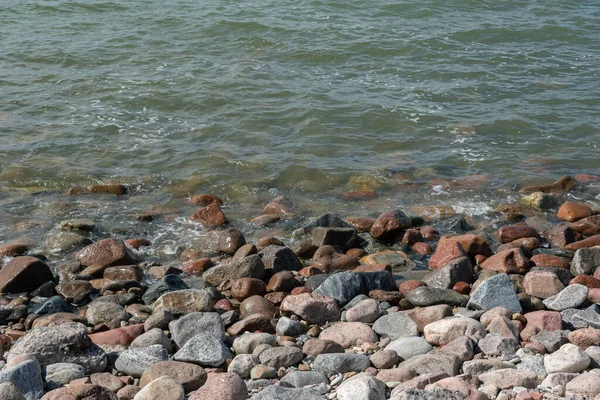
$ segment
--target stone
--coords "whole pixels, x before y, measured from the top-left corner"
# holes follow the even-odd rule
[[[583,248],[576,251],[571,262],[571,272],[574,276],[583,275],[593,275],[596,270],[600,267],[600,247],[595,247],[593,248]]]
[[[106,354],[92,342],[86,331],[85,326],[79,323],[65,323],[61,325],[35,328],[13,345],[7,356],[7,361],[24,354],[28,354],[36,358],[42,366],[57,363],[66,362],[82,365],[88,372],[100,372],[105,369],[107,362]]]
[[[229,350],[220,339],[216,338],[209,333],[204,332],[196,335],[189,339],[173,357],[173,360],[198,364],[202,366],[218,367],[225,363],[226,359],[232,359],[233,357]]]
[[[360,399],[365,400],[386,400],[386,387],[384,383],[367,373],[360,373],[341,383],[336,391],[338,400],[356,400]]]
[[[427,286],[444,289],[450,289],[458,282],[473,283],[473,267],[468,257],[460,257],[455,259],[454,259],[442,267],[428,274],[423,280],[423,281]]]
[[[416,377],[417,375],[413,370],[405,368],[393,368],[389,369],[383,369],[378,372],[376,376],[378,379],[385,383],[396,382],[400,382],[400,383],[408,381]]]
[[[537,376],[535,372],[509,368],[507,369],[497,369],[480,374],[478,377],[485,385],[494,385],[500,389],[509,389],[515,387],[535,388],[537,385]]]
[[[592,215],[592,210],[589,206],[582,204],[575,203],[567,201],[561,205],[557,213],[558,218],[568,222],[574,222]]]
[[[24,256],[27,252],[31,250],[32,244],[28,240],[18,239],[16,240],[12,240],[4,243],[0,245],[0,258],[11,257]]]
[[[341,345],[336,342],[330,340],[318,339],[308,339],[304,344],[302,350],[304,354],[309,355],[315,356],[320,354],[339,353],[344,353],[344,349]]]
[[[519,302],[512,282],[507,274],[501,273],[488,278],[478,285],[476,289],[472,292],[466,308],[482,310],[489,310],[498,307],[503,307],[516,313],[522,312],[522,308]]]
[[[527,326],[534,326],[542,330],[553,331],[562,329],[562,318],[560,312],[548,311],[541,310],[523,314],[527,321]]]
[[[377,319],[373,325],[373,330],[380,336],[389,338],[391,340],[395,340],[401,337],[412,336],[418,336],[419,333],[417,325],[410,317],[403,313],[399,312],[390,313]]]
[[[512,249],[502,251],[488,258],[481,264],[481,268],[485,270],[492,270],[500,273],[513,274],[525,274],[529,269],[529,262],[520,248],[514,248]]]
[[[326,375],[321,372],[313,371],[289,371],[284,377],[280,379],[281,386],[299,388],[307,386],[315,386],[321,384],[329,384],[329,379],[327,379]]]
[[[417,355],[399,364],[398,368],[407,368],[412,370],[419,375],[431,373],[444,373],[448,376],[454,376],[458,374],[460,368],[461,362],[458,357],[453,354],[437,351],[433,351],[426,354]]]
[[[189,393],[201,387],[206,381],[207,375],[203,368],[194,364],[175,361],[162,361],[153,364],[145,370],[142,374],[140,382],[140,387],[144,387],[151,382],[163,376],[169,376],[177,382],[182,385],[185,393]]]
[[[0,270],[0,293],[19,293],[33,290],[47,282],[52,282],[55,278],[47,264],[36,258],[28,256],[18,256],[7,262]]]
[[[528,193],[536,192],[549,193],[568,193],[575,185],[575,180],[571,177],[566,175],[551,184],[526,187],[522,188],[519,192]]]
[[[197,211],[190,217],[190,221],[197,222],[209,228],[223,225],[227,223],[227,219],[225,215],[221,210],[219,206],[216,202],[214,202]]]
[[[312,266],[315,267],[322,272],[329,273],[338,270],[350,270],[360,265],[360,262],[358,257],[340,252],[336,247],[330,245],[326,245],[318,248],[314,253],[312,259]]]
[[[235,228],[231,228],[221,231],[217,231],[215,234],[216,238],[215,243],[213,248],[217,251],[224,254],[230,255],[234,255],[239,248],[246,244],[245,238],[241,231]]]
[[[260,364],[253,366],[250,372],[250,377],[252,380],[269,379],[277,377],[278,372],[276,369]]]
[[[241,378],[247,379],[251,377],[251,371],[254,366],[260,363],[259,359],[251,354],[240,354],[235,356],[229,365],[227,369],[228,372],[232,372],[238,374]]]
[[[540,238],[539,234],[536,229],[526,225],[510,225],[501,227],[498,231],[498,238],[500,243],[509,243],[519,239],[533,237]]]
[[[168,354],[165,348],[161,345],[153,345],[143,348],[131,348],[120,353],[115,362],[115,367],[119,372],[136,377],[140,377],[145,370],[155,363],[168,360]]]
[[[116,328],[120,326],[121,322],[128,320],[128,314],[123,307],[115,303],[103,301],[101,302],[91,302],[86,311],[87,322],[91,325],[105,324],[111,328]]]
[[[407,388],[400,391],[396,390],[402,386],[399,386],[393,390],[390,400],[435,400],[439,399],[450,400],[464,400],[464,397],[460,393],[438,388],[427,390],[412,388]],[[427,382],[432,381],[428,377]]]
[[[229,279],[233,281],[245,277],[263,279],[265,275],[265,267],[261,258],[259,255],[255,254],[243,258],[243,259],[232,261],[228,263],[218,265],[209,269],[202,275],[205,280],[214,286],[218,286]]]
[[[569,259],[559,256],[548,254],[536,254],[530,258],[530,262],[534,264],[535,266],[540,267],[557,268],[566,269],[570,269],[570,264]]]
[[[401,210],[391,210],[381,214],[373,224],[370,231],[372,236],[376,239],[384,240],[406,229],[410,228],[412,224],[410,219]]]
[[[39,362],[34,359],[30,359],[12,366],[8,366],[0,371],[0,383],[8,382],[13,383],[27,400],[36,400],[42,397],[44,391],[44,387],[41,374],[41,370]]]
[[[313,364],[313,370],[327,374],[333,374],[344,373],[352,371],[358,372],[362,372],[370,366],[370,359],[365,355],[357,354],[335,353],[328,354],[318,354]]]
[[[475,352],[475,343],[470,337],[462,336],[455,339],[449,343],[440,348],[440,351],[452,354],[458,357],[461,362],[467,361],[473,359]]]
[[[495,333],[490,333],[479,340],[478,345],[481,351],[488,357],[506,357],[514,355],[519,348],[520,350],[520,344],[516,337],[508,337]]]
[[[408,256],[407,254],[401,251],[386,250],[384,251],[379,251],[365,256],[360,259],[361,263],[367,265],[357,267],[357,270],[368,266],[372,266],[371,268],[377,266],[384,269],[388,266],[395,271],[405,271],[414,268],[415,264]]]
[[[61,253],[65,253],[83,248],[84,247],[93,243],[92,240],[76,232],[52,231],[46,238],[45,243],[50,252],[54,254]]]
[[[547,352],[552,353],[556,351],[564,344],[568,342],[568,331],[543,331],[543,330],[531,337],[530,340],[533,343],[539,343],[544,346]]]
[[[467,254],[459,242],[455,240],[442,238],[438,243],[435,253],[430,257],[428,264],[430,269],[434,270],[443,266],[447,264],[451,261],[458,258],[467,256]]]
[[[551,271],[541,270],[532,270],[525,275],[522,284],[524,290],[528,295],[543,299],[553,296],[560,292],[565,287],[557,275]]]
[[[107,331],[99,332],[89,335],[92,342],[98,345],[113,345],[128,346],[132,343],[134,339],[141,335],[144,331],[144,324],[136,324],[134,325],[129,325]]]
[[[265,388],[257,394],[252,397],[252,400],[323,400],[326,398],[314,389],[308,388],[288,388],[277,385],[272,385]]]
[[[295,347],[273,347],[263,351],[259,356],[260,363],[269,367],[276,369],[293,366],[300,362],[304,357],[302,350]]]
[[[574,378],[567,383],[565,388],[566,390],[566,395],[570,397],[574,397],[578,395],[588,396],[589,399],[596,399],[600,391],[600,374],[592,372],[586,372]]]
[[[83,378],[85,375],[85,368],[77,364],[69,363],[57,363],[53,364],[46,365],[44,379],[45,379],[48,390],[53,390],[65,385],[74,380]]]
[[[274,274],[270,279],[265,289],[270,292],[289,292],[299,285],[299,282],[295,278],[293,274],[289,271],[281,271]]]
[[[586,324],[588,327],[593,328],[600,329],[600,304],[594,304],[584,310],[574,313],[574,319],[581,322]]]
[[[466,336],[474,338],[476,340],[483,338],[486,334],[485,327],[478,321],[471,318],[447,318],[433,323],[432,323],[424,327],[424,336],[427,341],[433,345],[444,345],[449,343],[461,336]]]
[[[236,373],[215,373],[209,374],[207,382],[199,389],[190,396],[188,400],[205,400],[209,399],[214,400],[244,400],[248,399],[248,390],[245,383]]]
[[[600,329],[590,328],[583,328],[569,333],[568,338],[571,343],[585,349],[589,346],[600,346]]]
[[[386,351],[395,351],[401,361],[407,360],[415,356],[429,353],[433,348],[429,343],[429,342],[422,337],[415,336],[413,337],[406,337],[395,340],[390,342],[385,348]]]
[[[600,234],[592,236],[586,238],[569,244],[564,247],[565,250],[570,251],[575,251],[583,248],[587,248],[596,247],[600,246]]]
[[[0,383],[0,397],[4,400],[27,400],[23,394],[20,391],[13,383],[9,382]]]
[[[204,312],[212,310],[212,306],[213,298],[209,291],[205,289],[200,290],[194,289],[185,289],[181,290],[171,291],[161,295],[153,304],[153,313],[162,310],[169,312],[173,315],[179,315],[197,312]]]
[[[159,344],[163,346],[170,354],[172,351],[172,345],[171,340],[165,335],[164,331],[158,328],[154,328],[142,334],[132,341],[129,348],[147,347],[152,345]]]
[[[188,285],[179,277],[175,275],[166,275],[158,281],[150,286],[146,291],[142,297],[143,303],[151,307],[159,297],[168,292],[176,291],[180,290],[189,289]]]
[[[356,305],[349,309],[346,313],[346,320],[350,322],[374,323],[379,317],[380,312],[379,309],[379,304],[376,300],[370,299],[365,299],[360,302]]]
[[[539,379],[543,379],[548,375],[544,366],[544,357],[540,355],[536,355],[534,356],[528,356],[521,358],[521,362],[517,365],[517,369],[522,370],[527,370],[536,373]]]
[[[452,306],[461,306],[465,305],[467,301],[464,296],[463,296],[451,289],[442,289],[424,286],[421,286],[411,291],[406,295],[406,299],[413,305],[422,307],[440,304],[446,304]]]
[[[183,272],[190,274],[202,274],[212,267],[215,266],[214,265],[211,259],[207,257],[200,257],[202,258],[187,261],[182,264],[180,268]]]
[[[267,333],[250,333],[248,332],[234,339],[233,344],[233,349],[236,354],[252,354],[256,347],[260,345],[268,345],[273,347],[277,345],[277,340],[275,336]]]
[[[80,261],[83,266],[92,266],[101,267],[103,272],[107,267],[119,265],[131,265],[135,264],[139,261],[137,256],[128,248],[122,240],[114,238],[107,238],[85,247],[75,254],[75,258]]]
[[[276,327],[276,333],[281,336],[296,336],[300,335],[306,331],[306,327],[298,321],[285,317],[281,317],[278,321]]]
[[[559,350],[551,354],[547,354],[544,358],[544,365],[548,373],[565,372],[571,372],[576,373],[584,371],[589,366],[591,359],[589,355],[588,355],[577,346],[569,343],[568,343],[561,346]]]
[[[319,336],[319,339],[333,341],[341,345],[342,347],[347,348],[351,347],[355,345],[367,342],[374,343],[379,340],[375,332],[368,325],[358,322],[341,322],[323,330]]]
[[[107,372],[103,373],[97,373],[90,375],[91,383],[96,385],[101,386],[113,392],[116,392],[122,388],[125,384],[119,377]]]
[[[307,322],[321,325],[329,321],[337,321],[340,317],[341,311],[335,300],[326,296],[316,293],[304,293],[297,295],[292,295],[285,297],[280,307],[281,311],[294,313]]]
[[[240,305],[239,309],[241,314],[243,318],[255,314],[259,314],[264,316],[268,318],[273,318],[277,311],[276,306],[268,300],[261,296],[254,295],[244,300]]]
[[[430,323],[440,320],[453,315],[451,307],[444,304],[432,306],[417,308],[404,311],[404,313],[412,319],[416,323],[419,332],[423,332],[425,326]]]
[[[376,352],[370,356],[370,360],[374,367],[378,369],[388,369],[393,367],[397,364],[398,360],[398,356],[396,352],[392,350],[381,350]]]
[[[557,294],[548,298],[543,301],[544,305],[549,309],[555,311],[562,311],[569,308],[575,308],[581,305],[585,301],[586,301],[589,289],[585,286],[577,284],[570,285]]]
[[[66,387],[52,391],[46,394],[41,400],[85,400],[90,399],[99,400],[118,400],[117,396],[114,393],[107,389],[97,385],[84,383],[72,383]]]
[[[275,272],[285,271],[299,271],[304,267],[294,252],[289,248],[285,246],[280,246],[272,245],[265,248],[257,254],[261,257],[266,270],[267,269],[271,269]]]
[[[170,377],[168,376],[163,376],[154,380],[146,385],[135,395],[134,400],[159,400],[163,399],[178,400],[184,400],[185,394],[182,385]]]
[[[480,375],[486,372],[495,370],[506,369],[515,369],[516,367],[513,363],[505,362],[500,359],[496,358],[490,359],[476,359],[469,361],[465,361],[462,366],[464,374],[473,375]]]

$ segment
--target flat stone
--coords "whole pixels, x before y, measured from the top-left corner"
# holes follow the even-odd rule
[[[575,373],[584,371],[589,365],[591,361],[591,357],[588,355],[577,346],[569,343],[562,345],[559,350],[551,354],[547,354],[544,359],[544,365],[548,373],[565,372],[571,372]]]
[[[375,368],[380,369],[386,369],[394,367],[398,362],[398,356],[396,352],[392,350],[379,350],[370,356],[371,362]]]
[[[143,348],[135,348],[126,350],[120,354],[115,362],[115,367],[119,372],[136,377],[140,377],[145,370],[155,363],[168,360],[168,354],[165,348],[161,345],[153,345]]]
[[[491,359],[477,359],[469,361],[464,362],[462,367],[464,374],[473,375],[480,375],[486,372],[498,370],[509,369],[514,369],[517,367],[515,365],[509,362],[506,362],[496,358]]]
[[[494,385],[500,389],[509,389],[515,387],[535,388],[538,383],[537,375],[534,372],[514,369],[508,368],[510,369],[499,369],[490,371],[479,375],[478,378],[486,385]]]
[[[121,305],[110,302],[91,302],[86,311],[86,316],[89,324],[92,325],[105,324],[111,328],[116,328],[120,326],[122,321],[128,320],[128,314]]]
[[[589,289],[585,286],[577,284],[573,284],[568,286],[557,294],[544,300],[543,303],[548,309],[556,311],[562,311],[569,308],[575,308],[581,305],[585,300],[586,302]]]
[[[344,349],[341,345],[336,342],[330,340],[314,339],[308,339],[304,344],[302,349],[304,354],[316,356],[320,354],[337,353],[344,353]]]
[[[140,385],[142,388],[159,377],[164,376],[169,376],[180,384],[181,384],[186,394],[201,387],[207,381],[207,375],[203,368],[194,364],[175,361],[161,361],[153,364],[144,371],[141,376]]]
[[[276,369],[293,366],[299,363],[304,357],[302,350],[295,347],[273,347],[263,351],[259,356],[259,359],[262,364]]]
[[[390,342],[385,348],[385,350],[391,350],[396,352],[398,356],[401,360],[406,360],[418,355],[425,354],[434,349],[423,337],[413,336],[415,337],[406,337],[395,340]]]
[[[405,298],[413,305],[422,307],[440,304],[446,304],[452,306],[461,306],[465,305],[467,301],[464,296],[451,289],[442,289],[422,286],[410,291]]]
[[[475,352],[475,348],[476,344],[470,337],[462,336],[455,339],[449,343],[443,346],[440,350],[442,352],[450,353],[458,357],[460,361],[464,362],[473,359]]]
[[[90,377],[91,382],[96,385],[101,386],[113,392],[116,392],[122,388],[126,384],[118,377],[108,372],[99,373],[91,374]]]
[[[205,289],[200,290],[194,289],[185,289],[183,290],[171,291],[163,294],[153,303],[153,312],[164,310],[176,315],[186,314],[196,312],[206,312],[212,310],[212,306],[213,298],[209,291]]]
[[[56,363],[47,365],[45,369],[45,374],[44,378],[46,382],[48,390],[53,390],[65,385],[74,380],[82,378],[85,376],[85,368],[77,364],[69,363]]]
[[[426,354],[417,355],[399,364],[398,368],[407,368],[412,370],[419,375],[430,373],[437,373],[442,372],[450,376],[454,376],[458,374],[460,368],[461,362],[457,356],[449,353],[432,351]]]
[[[218,286],[229,279],[233,281],[245,277],[263,279],[265,275],[265,266],[260,256],[256,254],[213,267],[208,270],[202,275],[205,280],[214,286]]]
[[[565,286],[556,274],[550,271],[544,270],[534,270],[536,271],[531,271],[526,274],[523,280],[523,286],[524,290],[528,295],[543,299],[553,296],[563,290]]]
[[[281,385],[287,387],[292,387],[299,388],[307,386],[311,386],[321,384],[329,384],[329,380],[325,374],[321,372],[315,371],[289,371],[280,381]]]
[[[75,254],[75,258],[80,261],[83,266],[96,266],[104,268],[117,265],[131,265],[135,264],[139,261],[137,256],[128,248],[122,240],[113,238],[107,238],[99,241],[84,248]]]
[[[589,327],[593,328],[600,329],[600,304],[594,304],[589,307],[581,311],[574,314],[574,319],[578,320],[585,324]]]
[[[266,269],[272,269],[274,273],[286,270],[289,271],[298,271],[304,267],[294,252],[289,248],[285,246],[278,246],[272,245],[266,247],[258,253],[261,258]]]
[[[212,335],[208,333],[201,333],[189,339],[185,344],[172,358],[176,361],[188,362],[198,364],[202,366],[217,367],[221,366],[228,359],[232,359],[233,357],[228,348],[224,345],[222,341],[216,338]]]
[[[313,364],[313,370],[327,374],[331,374],[344,373],[352,371],[358,372],[362,372],[370,366],[370,361],[367,355],[339,353],[332,353],[330,354],[321,354],[317,356]]]
[[[233,349],[236,354],[252,354],[256,347],[265,344],[273,347],[277,346],[277,340],[275,336],[268,333],[253,333],[247,332],[242,335],[236,338],[233,342]]]
[[[377,319],[373,325],[373,330],[380,336],[390,338],[391,340],[395,340],[401,337],[412,336],[418,336],[418,330],[417,325],[410,317],[403,313],[399,312],[390,313]]]
[[[443,389],[437,389],[425,390],[413,388],[410,388],[400,391],[393,390],[390,400],[436,400],[440,399],[449,400],[464,400],[464,397],[460,393],[447,390]]]
[[[503,307],[516,313],[522,312],[522,308],[517,297],[513,284],[507,274],[498,274],[484,280],[472,293],[466,308],[481,310],[489,310],[498,307]]]
[[[443,304],[444,305],[437,305],[431,306],[412,309],[403,312],[412,319],[417,325],[419,332],[423,332],[424,327],[430,323],[449,317],[453,315],[451,307],[447,305]]]
[[[47,282],[52,282],[55,278],[47,264],[36,258],[28,256],[18,256],[7,262],[0,270],[0,293],[19,293],[33,290]]]
[[[146,291],[142,297],[143,302],[147,305],[152,306],[156,300],[164,294],[168,292],[180,290],[189,289],[188,285],[179,277],[175,275],[166,275],[158,281],[150,286]]]

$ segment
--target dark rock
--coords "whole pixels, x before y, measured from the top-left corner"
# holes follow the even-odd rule
[[[266,269],[271,269],[275,272],[289,270],[298,271],[304,267],[294,252],[289,247],[272,245],[265,248],[258,253]]]
[[[473,283],[473,267],[468,257],[461,257],[451,261],[443,267],[428,274],[423,280],[428,286],[437,288],[448,289],[452,288],[457,282]]]
[[[147,305],[151,306],[159,297],[168,292],[180,290],[189,289],[189,286],[180,278],[176,275],[167,275],[149,287],[142,297],[143,302]]]
[[[421,306],[421,307],[439,304],[447,304],[453,306],[464,306],[466,302],[466,298],[453,290],[449,289],[442,289],[422,286],[410,291],[405,298],[412,304],[416,306]]]
[[[44,283],[53,281],[54,277],[48,265],[36,258],[28,256],[18,256],[7,262],[0,270],[0,293],[20,293],[36,289]]]

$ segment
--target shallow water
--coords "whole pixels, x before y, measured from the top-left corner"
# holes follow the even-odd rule
[[[600,23],[600,9],[595,1],[471,1],[298,1],[294,2],[142,0],[3,0],[0,12],[0,158],[0,240],[50,229],[61,218],[87,215],[101,220],[111,230],[155,236],[164,228],[143,226],[129,216],[156,206],[176,208],[180,219],[194,211],[184,205],[187,194],[209,192],[222,196],[230,205],[229,214],[238,219],[255,216],[268,199],[283,193],[297,201],[308,216],[329,210],[371,215],[389,207],[447,203],[460,213],[485,214],[498,203],[514,197],[517,186],[541,180],[549,183],[564,174],[600,173]],[[127,198],[68,198],[64,194],[71,185],[121,181],[133,189]],[[377,198],[361,201],[344,199],[343,191],[376,190]],[[597,188],[578,195],[597,203]],[[169,229],[178,229],[177,220],[168,222]]]

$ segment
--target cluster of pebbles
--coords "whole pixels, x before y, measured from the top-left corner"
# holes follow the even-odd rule
[[[76,239],[96,226],[93,220],[63,220],[59,226],[77,249],[56,261],[33,251],[36,245],[19,240],[0,244],[4,264],[0,270],[0,343],[2,347],[0,398],[7,400],[151,399],[194,400],[281,400],[535,399],[600,399],[600,212],[589,205],[564,200],[574,181],[568,176],[551,185],[526,188],[519,204],[506,204],[479,227],[459,215],[430,226],[424,219],[394,208],[373,219],[324,214],[286,237],[269,236],[247,244],[243,232],[229,225],[218,197],[204,194],[194,200],[203,207],[188,218],[215,233],[211,249],[187,249],[178,261],[162,264],[144,261],[138,248],[153,245],[144,238],[88,240]],[[295,217],[292,203],[281,197],[268,204],[258,221]],[[99,186],[87,192],[110,193],[112,189]]]

